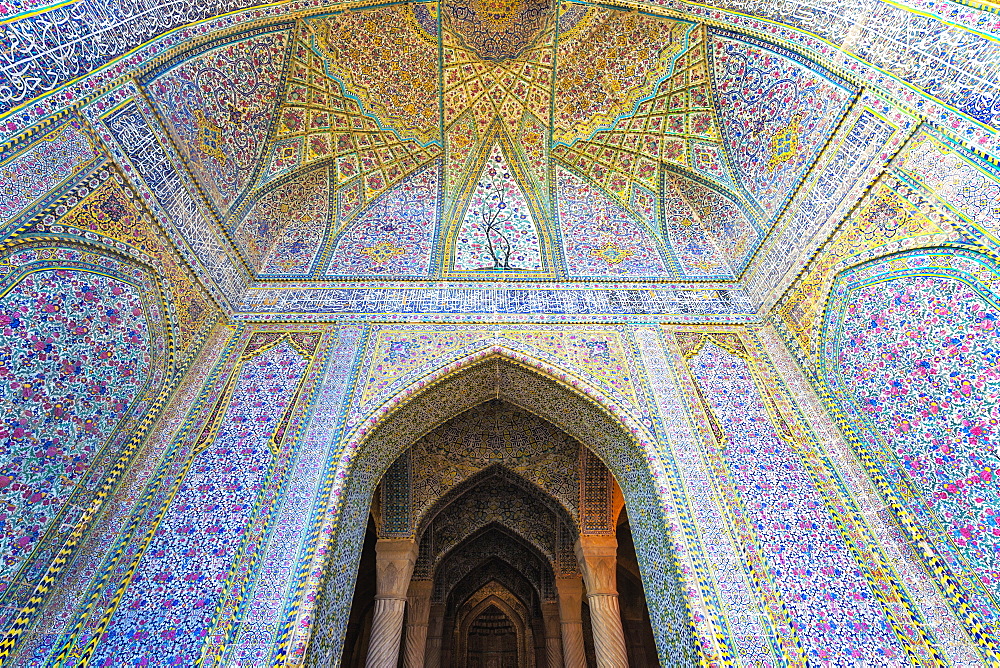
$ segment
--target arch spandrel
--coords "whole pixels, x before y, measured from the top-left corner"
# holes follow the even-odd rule
[[[338,617],[339,602],[349,596],[360,548],[361,513],[366,513],[377,481],[404,449],[435,427],[490,398],[498,398],[543,417],[597,453],[621,486],[636,527],[637,551],[647,585],[663,593],[650,607],[654,628],[658,629],[658,649],[663,661],[693,660],[697,651],[690,614],[676,567],[676,557],[660,494],[670,487],[653,437],[626,407],[564,370],[508,348],[493,346],[476,354],[433,371],[407,387],[363,419],[354,419],[355,428],[346,438],[320,532],[335,549],[328,555],[325,545],[319,545],[301,590],[291,646],[292,654],[309,656],[307,663],[337,660],[345,620]]]

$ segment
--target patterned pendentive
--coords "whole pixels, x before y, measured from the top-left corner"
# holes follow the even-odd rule
[[[591,139],[597,129],[614,130],[603,139],[623,138],[630,144],[636,141],[653,160],[662,156],[659,145],[664,135],[691,135],[718,139],[718,131],[711,106],[705,55],[704,31],[694,24],[647,15],[591,6],[569,31],[560,33],[557,46],[557,66],[554,97],[554,141],[568,145],[579,139]]]
[[[276,433],[293,400],[308,359],[287,341],[281,341],[267,349],[254,350],[238,370],[235,382],[228,389],[225,408],[206,425],[161,521],[146,545],[143,554],[93,659],[99,662],[125,658],[163,665],[192,664],[199,656],[230,571],[247,537],[245,529],[271,468]]]
[[[441,152],[436,144],[426,145],[435,135],[437,124],[437,98],[422,102],[417,89],[436,84],[436,71],[427,69],[426,59],[437,54],[429,45],[421,51],[421,36],[404,33],[396,23],[401,14],[391,9],[339,14],[335,17],[320,17],[300,26],[292,46],[287,85],[275,132],[275,138],[260,181],[265,182],[317,161],[333,162],[332,179],[339,191],[338,222],[350,220],[362,207]],[[358,56],[360,48],[365,52],[365,69],[356,62],[350,68],[344,58]],[[361,83],[365,81],[379,89],[367,96]],[[370,66],[370,77],[357,77]],[[412,114],[415,119],[399,118],[397,114]],[[372,115],[371,104],[382,115]],[[406,96],[404,103],[395,96]],[[382,102],[371,100],[373,94]]]
[[[221,44],[210,44],[161,68],[146,80],[146,90],[200,183],[207,191],[217,210],[225,214],[251,183],[259,163],[282,87],[289,36],[287,29],[261,31]]]
[[[747,360],[712,342],[705,342],[689,361],[700,401],[704,402],[717,442],[717,452],[712,453],[722,485],[732,486],[737,498],[730,500],[730,511],[742,517],[748,528],[742,548],[749,556],[748,563],[763,590],[782,601],[783,624],[790,624],[806,662],[853,664],[862,659],[869,665],[895,666],[906,660],[907,646],[890,628],[894,622],[868,584],[814,483],[808,465],[797,451],[796,436],[782,421],[758,386]]]
[[[922,535],[934,548],[923,555],[953,572],[952,589],[939,582],[957,610],[963,610],[957,596],[972,608],[962,614],[967,629],[978,621],[987,637],[995,632],[998,612],[994,596],[1000,565],[1000,530],[998,526],[996,473],[1000,464],[993,446],[999,422],[996,333],[1000,312],[995,295],[988,286],[996,280],[995,265],[977,254],[959,255],[914,251],[901,258],[871,262],[841,276],[833,289],[824,332],[823,363],[833,400],[854,426],[867,463],[874,467],[896,500],[889,500],[913,540]]]
[[[364,111],[378,118],[384,126],[394,128],[406,139],[414,139],[422,145],[439,138],[438,58],[436,4],[411,4],[345,12],[308,20],[307,25],[316,38],[311,42],[323,56],[322,65],[328,75],[341,82],[344,90],[358,98]]]
[[[0,522],[0,574],[6,591],[64,506],[102,452],[114,430],[146,387],[153,365],[150,328],[139,288],[132,283],[90,271],[51,268],[23,276],[7,287],[0,302],[0,384],[4,414],[0,430],[0,500],[3,510]]]
[[[753,219],[732,195],[695,180],[678,175],[667,176],[680,191],[685,202],[693,209],[705,236],[702,240],[703,246],[715,246],[725,258],[734,276],[740,274],[747,264],[763,238]]]
[[[713,33],[710,43],[714,88],[726,144],[740,180],[761,207],[767,219],[773,218],[792,192],[846,110],[852,91],[836,77],[780,48],[757,40],[728,33]]]
[[[558,193],[558,206],[564,255],[568,273],[571,277],[590,278],[642,278],[660,276],[666,273],[657,236],[593,185],[561,167],[557,171]]]
[[[538,272],[544,269],[540,236],[536,217],[498,142],[492,146],[471,189],[461,224],[458,228],[454,242],[452,267],[455,272]]]
[[[5,226],[22,214],[31,206],[50,195],[86,167],[96,156],[93,146],[83,131],[79,121],[68,121],[51,130],[26,146],[14,151],[0,162],[0,238],[6,237],[8,232]]]
[[[436,239],[440,185],[440,164],[436,162],[417,173],[407,177],[397,186],[384,194],[336,235],[326,274],[342,276],[379,276],[423,277],[429,275],[432,250]]]
[[[235,229],[235,238],[258,275],[300,275],[309,273],[328,233],[330,210],[330,179],[328,167],[324,165],[308,171],[257,196]]]
[[[558,82],[556,91],[570,96],[558,99],[557,114],[565,123],[554,136],[553,155],[611,194],[618,202],[655,224],[633,198],[637,188],[659,192],[660,162],[688,165],[689,147],[695,139],[719,141],[719,128],[710,92],[704,27],[606,10],[589,10],[587,15],[595,21],[584,20],[569,33],[568,44],[560,40],[561,49],[568,58],[568,65],[561,58],[558,75],[567,77],[565,85]],[[619,23],[632,30],[620,33]],[[719,146],[701,140],[699,146]]]
[[[682,193],[679,185],[681,178],[668,174],[663,179],[662,201],[663,213],[663,233],[670,256],[671,266],[675,273],[684,278],[734,279],[734,275],[725,256],[703,228],[700,215]]]

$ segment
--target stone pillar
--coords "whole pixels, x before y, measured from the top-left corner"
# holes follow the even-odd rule
[[[404,668],[424,668],[425,654],[428,631],[428,622],[430,610],[430,601],[434,583],[430,580],[411,580],[407,596],[408,606],[404,651]]]
[[[545,640],[546,664],[547,668],[563,668],[563,656],[559,605],[557,601],[544,601],[541,605],[544,624]]]
[[[585,581],[593,631],[595,652],[598,668],[628,668],[627,654],[620,614],[616,578],[617,539],[613,536],[600,536],[582,535],[575,545],[576,554]]]
[[[559,616],[561,629],[563,657],[565,668],[587,668],[583,634],[582,613],[583,582],[580,576],[556,577],[556,587],[558,595]]]
[[[430,612],[428,626],[428,633],[425,662],[425,668],[441,668],[441,658],[443,639],[443,628],[445,619],[445,607],[443,603],[432,603],[429,607]]]
[[[407,592],[418,551],[417,541],[413,539],[379,539],[376,544],[376,599],[366,664],[366,668],[396,668],[399,656]]]

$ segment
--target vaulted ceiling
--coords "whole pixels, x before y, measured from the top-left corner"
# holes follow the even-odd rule
[[[171,59],[142,77],[140,83],[243,261],[258,279],[439,279],[635,281],[734,281],[740,277],[784,206],[846,112],[856,90],[840,78],[777,46],[689,21],[584,3],[541,0],[451,0],[343,10],[257,28],[204,43]]]

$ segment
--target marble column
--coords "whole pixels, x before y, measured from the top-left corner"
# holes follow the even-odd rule
[[[418,551],[418,542],[413,539],[379,539],[376,544],[376,599],[366,664],[366,668],[397,668],[408,589]]]
[[[556,586],[558,597],[559,614],[561,630],[564,668],[587,668],[583,634],[582,613],[583,582],[580,576],[556,577]]]
[[[560,613],[558,601],[543,601],[541,606],[544,625],[546,662],[547,668],[563,668],[563,660]]]
[[[445,605],[442,603],[432,603],[429,607],[430,612],[428,626],[428,634],[425,659],[425,668],[441,668],[441,661],[443,638],[443,629],[445,618]]]
[[[425,655],[428,632],[428,624],[430,609],[430,601],[433,589],[433,582],[429,580],[411,580],[407,596],[408,614],[406,618],[406,626],[404,650],[404,668],[424,668]]]
[[[614,536],[600,536],[582,535],[576,543],[575,551],[586,586],[586,592],[593,632],[595,652],[598,668],[628,668],[627,654],[619,607],[616,577],[617,541]]]

